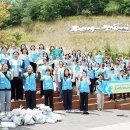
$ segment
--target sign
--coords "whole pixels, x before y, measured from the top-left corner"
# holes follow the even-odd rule
[[[122,93],[126,93],[130,92],[130,81],[129,80],[125,80],[121,81],[119,80],[117,81],[104,81],[103,84],[103,90],[105,94],[109,94]]]

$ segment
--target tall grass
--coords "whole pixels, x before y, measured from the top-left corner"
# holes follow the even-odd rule
[[[74,33],[70,32],[70,29],[72,25],[86,26],[86,25],[91,26],[91,25],[100,26],[104,24],[122,23],[130,25],[130,17],[121,16],[115,17],[96,16],[92,17],[90,17],[76,16],[72,17],[68,17],[61,20],[59,20],[52,22],[43,23],[39,22],[33,23],[32,30],[33,31],[28,31],[22,26],[16,27],[10,29],[14,32],[17,31],[21,31],[23,34],[23,38],[22,36],[21,42],[36,42],[36,44],[41,43],[45,44],[46,45],[62,46],[62,47],[66,48],[67,51],[75,49],[80,49],[84,51],[89,50],[93,50],[94,48],[103,49],[103,48],[106,44],[110,44],[111,48],[116,49],[122,52],[128,51],[128,50],[130,46],[130,33],[114,32],[110,32],[98,31],[93,33],[89,32],[81,32]]]

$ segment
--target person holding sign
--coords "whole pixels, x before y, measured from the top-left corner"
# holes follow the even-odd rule
[[[96,85],[96,89],[97,99],[98,111],[102,111],[104,107],[104,98],[103,85],[102,86],[103,80],[103,76],[104,75],[100,74],[98,75],[98,79],[95,84]]]

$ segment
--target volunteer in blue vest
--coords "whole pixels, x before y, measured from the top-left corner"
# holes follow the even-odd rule
[[[95,76],[93,68],[91,63],[90,63],[87,70],[87,76],[90,77],[91,84],[90,85],[90,93],[93,94],[95,89]]]
[[[90,92],[90,85],[91,83],[89,77],[87,77],[86,72],[87,71],[83,71],[82,74],[82,78],[79,78],[79,84],[80,98],[80,111],[83,111],[83,114],[89,114],[88,111],[88,95]]]
[[[3,46],[1,51],[3,52],[0,54],[0,64],[2,65],[3,64],[7,64],[7,62],[8,62],[10,58],[8,54],[7,53],[7,49],[8,51],[7,47],[4,46],[4,48]]]
[[[41,76],[42,77],[46,75],[46,71],[47,69],[51,69],[51,68],[48,63],[47,60],[47,58],[45,57],[43,57],[42,62],[39,64],[38,68],[40,72]],[[44,94],[43,85],[43,80],[41,80],[40,83],[41,90],[41,94],[42,98],[44,98]]]
[[[67,112],[71,112],[72,108],[72,88],[73,90],[72,86],[72,82],[73,80],[71,75],[69,69],[65,69],[64,72],[64,74],[62,82],[62,90],[63,100],[64,110]]]
[[[102,111],[104,107],[104,98],[103,85],[103,74],[99,74],[98,77],[98,79],[95,84],[96,85],[96,89],[97,99],[98,111]]]
[[[36,62],[38,61],[38,53],[36,49],[35,45],[31,45],[29,55],[30,61],[30,65],[32,65],[34,73],[36,73],[37,66]]]
[[[99,50],[97,55],[95,57],[96,62],[100,64],[100,65],[103,64],[103,55],[102,55],[100,50]]]
[[[53,96],[54,92],[53,79],[51,72],[51,70],[50,69],[46,69],[46,75],[42,76],[41,79],[42,81],[43,79],[43,87],[45,99],[45,105],[50,106],[51,109],[52,107],[52,112],[54,110],[53,103]]]
[[[29,54],[27,48],[26,47],[21,50],[22,54],[20,57],[22,61],[23,59],[24,65],[24,70],[22,71],[26,72],[28,67],[30,64]]]
[[[10,47],[7,52],[12,60],[14,58],[13,55],[15,51],[18,51],[16,46],[16,42],[14,40],[12,44]]]
[[[98,75],[102,73],[102,70],[99,63],[96,63],[96,68],[94,68],[95,78],[95,83],[98,79]]]
[[[6,110],[6,112],[8,112],[10,111],[11,103],[11,85],[10,80],[12,80],[12,77],[11,72],[8,71],[8,65],[7,64],[3,64],[2,67],[2,71],[0,73],[0,112],[5,112],[5,111]],[[6,109],[5,108],[5,104],[6,105]],[[6,104],[5,103],[6,100]]]
[[[34,73],[33,74],[33,69],[31,65],[30,64],[27,68],[27,72],[23,74],[24,86],[25,95],[26,99],[26,106],[27,108],[34,109],[36,106],[36,79],[38,78],[38,74]]]
[[[21,76],[23,72],[24,67],[24,63],[23,61],[19,59],[19,52],[15,51],[13,54],[14,59],[12,59],[8,62],[9,68],[13,76],[13,80],[11,82],[11,97],[12,101],[17,100],[22,100],[23,98],[23,81]]]
[[[128,78],[127,77],[124,70],[121,70],[119,76],[119,80],[124,81]],[[126,99],[126,94],[124,93],[120,93],[120,98]]]

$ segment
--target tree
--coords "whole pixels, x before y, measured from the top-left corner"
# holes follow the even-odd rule
[[[2,2],[0,4],[0,23],[4,21],[8,16],[9,18],[9,11],[8,13],[9,6],[6,4]]]
[[[120,11],[120,3],[116,2],[115,0],[111,0],[107,5],[105,9],[104,8],[104,12],[108,15],[118,15]]]

